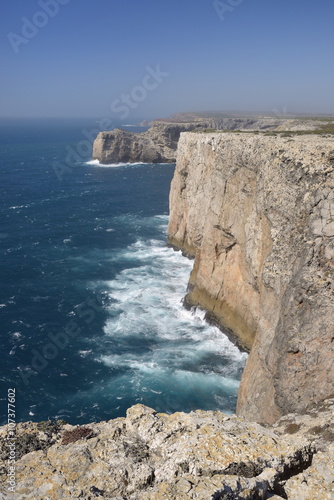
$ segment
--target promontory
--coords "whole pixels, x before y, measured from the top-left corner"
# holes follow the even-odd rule
[[[214,410],[166,415],[140,404],[129,408],[125,417],[76,427],[60,421],[18,423],[15,435],[15,474],[9,464],[12,451],[8,445],[11,429],[7,426],[0,427],[0,498],[46,500],[70,499],[149,500],[316,500],[333,500],[334,494],[334,132],[333,122],[313,120],[304,121],[269,118],[194,117],[182,115],[174,118],[177,123],[158,122],[141,135],[123,131],[103,132],[95,140],[93,157],[102,163],[139,162],[177,162],[170,193],[170,217],[167,243],[195,260],[185,300],[186,307],[199,306],[207,311],[207,318],[217,324],[242,348],[250,352],[240,385],[236,415],[227,415]],[[14,476],[15,491],[8,489]],[[231,129],[223,132],[216,128]]]

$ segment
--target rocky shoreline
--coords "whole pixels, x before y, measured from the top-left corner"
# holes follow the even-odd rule
[[[103,163],[125,161],[173,161],[178,136],[177,163],[170,196],[171,211],[167,238],[170,244],[195,258],[186,301],[189,306],[198,305],[204,307],[215,321],[238,337],[240,344],[251,351],[239,390],[238,415],[227,415],[215,411],[163,414],[139,404],[127,410],[127,417],[81,426],[73,426],[63,422],[19,423],[16,428],[15,445],[15,493],[8,491],[9,427],[0,427],[0,498],[46,500],[78,498],[124,500],[259,500],[263,499],[314,500],[332,500],[334,496],[334,331],[333,326],[334,308],[333,291],[334,267],[334,136],[302,135],[269,135],[262,133],[217,133],[203,130],[203,123],[195,123],[196,132],[180,133],[190,125],[158,124],[147,132],[130,136],[123,130],[99,134],[94,146],[94,157]]]

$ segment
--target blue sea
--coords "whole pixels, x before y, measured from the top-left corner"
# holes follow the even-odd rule
[[[160,412],[189,411],[196,409],[235,412],[238,386],[247,355],[236,348],[220,330],[207,324],[202,310],[187,311],[182,304],[193,262],[166,246],[169,190],[175,164],[123,164],[103,166],[91,161],[91,151],[85,137],[98,126],[92,120],[1,120],[0,128],[1,224],[0,230],[1,274],[0,296],[1,424],[6,423],[8,389],[16,388],[16,421],[59,419],[75,424],[124,416],[127,408],[136,403],[148,405]],[[134,126],[126,130],[142,131]]]

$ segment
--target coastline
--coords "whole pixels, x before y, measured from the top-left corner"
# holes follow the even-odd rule
[[[168,243],[194,258],[194,266],[185,303],[205,305],[204,295],[209,290],[208,312],[223,326],[218,311],[226,318],[226,312],[219,305],[222,282],[232,298],[223,297],[230,308],[234,306],[250,332],[256,324],[251,352],[239,394],[239,416],[213,411],[180,412],[169,415],[141,405],[128,408],[127,416],[108,421],[75,426],[61,422],[19,423],[16,428],[15,492],[22,498],[40,500],[67,497],[151,500],[221,499],[231,494],[241,499],[267,498],[296,500],[331,499],[334,479],[334,402],[331,391],[332,378],[324,384],[323,373],[331,360],[331,347],[324,339],[330,338],[332,260],[334,256],[332,241],[333,145],[331,138],[312,136],[288,138],[210,132],[205,134],[187,133],[181,135],[178,152],[177,165],[171,190],[171,213]],[[8,457],[7,438],[9,426],[0,427],[2,467],[6,468]],[[231,329],[237,336],[242,329],[239,322],[232,316]],[[313,368],[307,360],[315,351],[318,357]],[[6,492],[6,476],[2,475],[2,489]]]

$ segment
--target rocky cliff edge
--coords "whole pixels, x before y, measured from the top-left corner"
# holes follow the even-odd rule
[[[279,499],[300,500],[333,500],[334,471],[333,458],[334,422],[333,418],[334,400],[328,400],[317,411],[311,410],[302,417],[294,415],[287,416],[270,429],[255,423],[248,423],[241,418],[212,411],[197,411],[189,413],[162,414],[140,404],[128,409],[126,417],[77,427],[59,422],[23,423],[17,425],[16,454],[16,494],[8,493],[8,479],[5,473],[0,475],[1,498],[17,500],[101,499],[116,500],[243,500]],[[9,452],[6,446],[7,427],[0,428],[2,471],[4,471]]]
[[[138,133],[118,129],[108,132],[99,133],[93,145],[92,159],[97,160],[102,164],[137,162],[152,163],[175,163],[178,142],[181,132],[210,129],[231,130],[313,130],[317,128],[332,126],[330,121],[312,120],[256,116],[225,116],[221,114],[204,114],[200,115],[188,113],[188,114],[173,115],[171,118],[153,121],[150,128],[146,132]]]
[[[180,136],[175,175],[171,185],[168,243],[195,257],[186,302],[190,306],[200,306],[207,310],[209,317],[236,336],[239,344],[251,350],[239,390],[237,413],[249,419],[272,424],[281,416],[290,412],[302,413],[309,404],[320,402],[334,393],[334,301],[333,289],[334,267],[334,144],[332,136],[307,135],[284,137],[245,133],[187,133]]]

